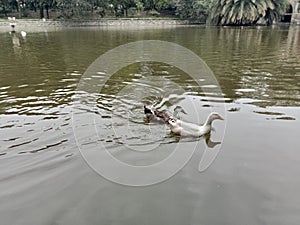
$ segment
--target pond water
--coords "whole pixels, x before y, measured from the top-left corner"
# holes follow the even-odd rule
[[[235,225],[246,224],[299,225],[300,200],[299,189],[300,153],[299,144],[300,122],[300,27],[290,27],[220,28],[191,26],[187,27],[144,28],[71,28],[30,32],[28,29],[25,39],[18,33],[0,32],[0,206],[1,224],[121,224],[172,224]],[[200,57],[211,70],[199,71],[199,77],[193,77],[181,68],[158,60],[138,60],[112,74],[100,69],[91,73],[86,72],[90,66],[99,56],[121,45],[142,40],[158,40],[178,44]],[[209,136],[197,138],[180,138],[170,134],[167,125],[146,123],[143,114],[143,104],[172,112],[176,105],[181,105],[188,114],[179,114],[183,120],[201,124],[210,112],[217,111],[225,117],[225,121],[215,121],[213,130]],[[121,185],[126,172],[110,166],[110,172],[117,176],[113,181],[104,176],[100,176],[90,162],[100,153],[106,152],[124,163],[141,169],[132,182],[137,185],[145,180],[153,185],[138,187]],[[177,160],[155,173],[165,175],[173,165],[183,164],[172,176],[157,183],[149,181],[155,175],[142,171],[144,167],[163,161],[173,154],[175,148],[180,154]],[[107,67],[121,65],[124,60],[136,51],[129,48],[126,54],[106,62]],[[200,172],[198,167],[203,155],[208,155],[208,163]],[[190,58],[179,58],[182,65],[189,65]],[[180,162],[188,153],[192,157],[185,163]],[[148,57],[142,48],[138,56]],[[98,159],[93,162],[105,165],[104,160]],[[155,46],[153,52],[162,50]],[[207,74],[215,79],[209,80]]]

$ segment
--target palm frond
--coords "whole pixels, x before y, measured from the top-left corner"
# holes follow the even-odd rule
[[[264,18],[267,22],[271,24],[274,20],[278,20],[280,12],[284,11],[286,4],[286,0],[216,0],[215,4],[213,4],[211,13],[210,18],[213,24],[220,25],[248,25],[256,23],[260,18]]]

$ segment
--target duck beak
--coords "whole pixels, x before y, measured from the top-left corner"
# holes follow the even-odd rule
[[[183,110],[182,108],[182,113],[184,114],[188,114]]]
[[[220,120],[225,120],[224,117],[220,116],[219,117]]]

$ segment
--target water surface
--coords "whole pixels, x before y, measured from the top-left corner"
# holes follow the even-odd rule
[[[249,28],[208,28],[195,26],[145,29],[72,28],[41,32],[28,32],[25,39],[20,34],[0,33],[0,180],[1,220],[3,224],[176,224],[230,225],[237,224],[299,224],[300,198],[297,192],[300,186],[298,175],[300,160],[299,146],[300,120],[300,33],[299,27]],[[218,80],[222,93],[217,92],[217,87],[200,79],[196,81],[178,68],[158,62],[135,63],[122,69],[110,77],[100,93],[87,93],[85,102],[74,108],[78,84],[89,65],[102,54],[120,45],[139,40],[159,40],[173,42],[190,49],[207,63]],[[91,149],[100,144],[119,160],[139,167],[158,162],[172,154],[174,147],[179,145],[183,150],[196,146],[195,152],[189,163],[174,176],[165,182],[147,187],[133,188],[112,183],[95,173],[81,156],[74,135],[72,114],[78,111],[88,113],[96,119],[94,124],[87,123],[75,128],[86,134],[80,141]],[[201,124],[211,111],[221,111],[225,106],[225,122],[217,121],[208,142],[205,137],[192,140],[181,140],[169,134],[167,126],[144,123],[143,104],[156,106],[163,110],[172,111],[177,104],[182,105],[188,113],[182,119]],[[199,161],[205,150],[213,150],[220,147],[219,156],[206,171],[199,173],[198,168]],[[89,138],[91,127],[99,132],[96,140]],[[94,78],[106,75],[100,71]],[[159,142],[159,146],[151,150]]]

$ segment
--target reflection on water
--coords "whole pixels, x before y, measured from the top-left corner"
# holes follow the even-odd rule
[[[50,32],[27,32],[26,40],[18,34],[0,33],[0,172],[0,200],[5,203],[0,206],[1,221],[5,224],[202,224],[298,224],[299,198],[297,194],[300,184],[298,179],[299,161],[298,141],[300,114],[300,31],[299,27],[251,28],[229,28],[176,27],[162,29],[128,30],[89,28],[59,30]],[[178,68],[158,62],[135,63],[120,70],[107,81],[100,93],[77,93],[76,88],[87,67],[100,55],[117,46],[133,41],[150,39],[174,42],[190,49],[202,58],[213,71],[219,82],[223,93],[217,93],[217,87],[199,78],[200,85]],[[93,117],[94,124],[83,124],[79,129],[86,134],[82,141],[88,147],[100,142],[114,156],[123,162],[138,166],[148,165],[160,161],[172,153],[174,146],[179,144],[183,151],[196,144],[197,148],[192,159],[176,176],[161,184],[139,189],[120,186],[109,182],[93,173],[80,156],[72,130],[72,113],[89,112]],[[227,111],[225,138],[221,139],[225,124],[217,123],[210,135],[196,139],[180,139],[169,134],[167,125],[144,124],[143,104],[151,105],[171,113],[176,105],[181,105],[188,112],[181,119],[196,123],[203,123],[210,111],[218,111],[225,104]],[[212,151],[220,146],[222,150],[215,163],[204,173],[197,172],[199,161],[204,151]],[[76,94],[85,96],[85,102],[74,108]],[[92,79],[99,79],[106,76],[105,71],[98,71]],[[98,136],[95,140],[89,136],[91,129],[97,130]],[[232,217],[232,211],[238,212]]]

